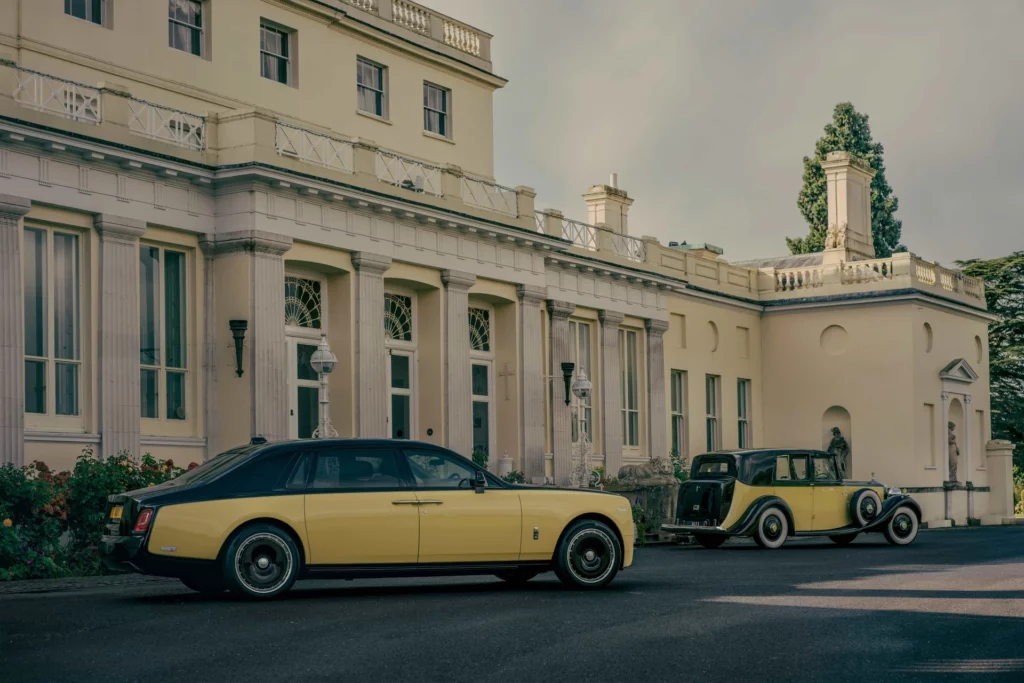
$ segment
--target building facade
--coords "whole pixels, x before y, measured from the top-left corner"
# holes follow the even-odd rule
[[[100,457],[125,451],[196,462],[262,434],[268,439],[309,438],[317,426],[318,384],[308,359],[324,336],[340,361],[330,380],[330,419],[340,436],[415,438],[486,456],[493,470],[504,455],[530,479],[568,483],[576,456],[589,446],[592,463],[614,475],[623,464],[741,446],[828,447],[837,426],[850,449],[850,476],[909,487],[923,503],[929,523],[999,521],[1011,512],[1009,446],[990,440],[986,309],[982,283],[908,253],[875,259],[870,233],[869,168],[840,152],[827,161],[831,234],[824,254],[731,264],[711,245],[663,244],[629,230],[630,196],[614,182],[593,186],[583,195],[586,222],[535,207],[532,188],[497,184],[493,167],[493,93],[506,82],[491,69],[490,35],[407,0],[0,0],[0,461],[66,467],[87,447]],[[594,383],[589,398],[567,397],[561,367],[569,361]]]

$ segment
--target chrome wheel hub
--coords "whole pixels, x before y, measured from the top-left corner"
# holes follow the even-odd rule
[[[584,553],[584,557],[587,562],[593,562],[596,557],[596,553],[592,550],[588,550]]]
[[[270,560],[265,556],[260,556],[256,561],[256,565],[259,569],[264,570],[268,568],[270,564]]]

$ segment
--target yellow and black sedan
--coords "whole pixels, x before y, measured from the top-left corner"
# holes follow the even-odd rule
[[[664,532],[691,536],[706,548],[718,548],[731,536],[750,536],[762,548],[779,548],[792,536],[826,536],[836,544],[847,545],[862,533],[881,533],[892,545],[903,546],[912,543],[918,534],[922,512],[918,503],[897,488],[887,488],[876,481],[864,482],[844,480],[835,456],[827,452],[787,449],[766,449],[709,453],[694,457],[689,480],[680,487],[675,523],[661,526]]]
[[[180,579],[188,587],[207,594],[229,590],[256,598],[277,597],[302,578],[356,578],[493,574],[511,583],[524,583],[542,572],[553,571],[563,583],[578,589],[602,588],[632,562],[634,536],[630,504],[621,496],[599,492],[508,484],[456,454],[431,444],[390,440],[321,440],[252,444],[227,451],[164,484],[110,497],[101,551],[107,565]]]

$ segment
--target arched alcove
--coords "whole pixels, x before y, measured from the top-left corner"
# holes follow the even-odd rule
[[[717,324],[713,321],[709,321],[708,325],[709,329],[710,350],[713,353],[717,351],[719,346],[719,332]]]
[[[833,438],[833,428],[838,428],[842,437],[846,440],[849,452],[846,462],[846,469],[845,478],[854,479],[854,443],[852,431],[852,421],[849,411],[841,406],[832,406],[823,412],[821,424],[821,436],[822,450],[828,450]]]
[[[849,344],[847,329],[839,325],[830,325],[823,330],[820,337],[820,346],[825,353],[831,356],[840,356],[846,352]]]
[[[933,330],[931,325],[926,321],[923,326],[924,330],[924,349],[926,353],[930,353],[932,349],[933,343]]]

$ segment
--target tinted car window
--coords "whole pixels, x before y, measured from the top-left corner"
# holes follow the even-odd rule
[[[792,479],[796,481],[804,481],[808,479],[809,468],[807,455],[792,455],[790,459]]]
[[[424,451],[406,450],[405,454],[415,482],[418,486],[426,488],[471,488],[477,471],[463,460],[437,451]]]
[[[769,458],[752,459],[747,468],[747,477],[749,477],[749,484],[753,486],[770,486],[772,483],[772,475],[775,463]]]
[[[187,471],[170,482],[177,486],[198,483],[211,480],[225,471],[235,464],[263,446],[259,445],[245,445],[221,453],[192,469]]]
[[[790,455],[781,455],[776,457],[775,468],[775,481],[791,481],[792,479],[790,464]]]
[[[326,448],[317,452],[315,468],[309,489],[316,490],[392,490],[405,485],[399,470],[395,452],[389,449],[354,448]]]
[[[824,454],[820,455],[813,455],[814,473],[815,480],[824,480],[835,481],[839,478],[837,473],[833,456]]]
[[[298,453],[292,448],[285,448],[259,454],[227,475],[224,482],[227,491],[238,494],[255,494],[268,493],[284,489],[284,478],[292,461]]]

